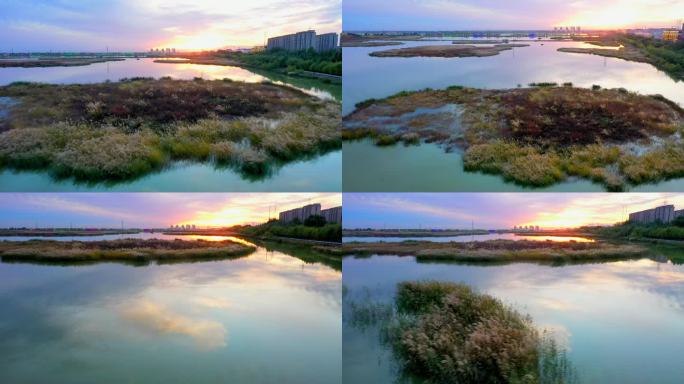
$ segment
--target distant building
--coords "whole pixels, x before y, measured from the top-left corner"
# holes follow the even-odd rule
[[[321,210],[321,215],[325,218],[327,223],[334,223],[341,224],[342,222],[342,208],[343,207],[339,206],[338,207],[328,208],[330,209]]]
[[[644,224],[649,223],[654,223],[658,222],[666,224],[671,222],[680,216],[684,216],[684,209],[679,210],[675,210],[674,205],[663,205],[655,208],[637,212],[629,213],[629,221],[635,223],[640,223]]]
[[[679,40],[680,35],[680,31],[676,30],[665,30],[662,35],[662,39],[666,41],[668,41],[675,42]]]
[[[257,53],[262,52],[266,50],[266,47],[264,46],[255,46],[251,49],[251,53]]]
[[[337,48],[337,40],[338,38],[336,33],[329,33],[317,36],[315,30],[309,30],[270,38],[267,41],[266,49],[269,50],[280,48],[289,51],[298,51],[307,50],[312,48],[317,51],[323,51],[335,49]]]

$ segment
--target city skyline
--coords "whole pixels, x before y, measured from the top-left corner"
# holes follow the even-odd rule
[[[536,29],[541,30],[552,30],[554,26],[579,26],[585,29],[638,28],[643,27],[674,27],[681,24],[680,18],[684,18],[684,11],[679,0],[621,0],[573,1],[551,0],[542,2],[531,0],[508,2],[493,0],[424,0],[420,2],[409,0],[396,0],[390,8],[381,0],[344,0],[343,5],[344,22],[343,27],[344,31],[367,30],[518,30]]]
[[[151,1],[116,0],[107,2],[85,2],[33,0],[25,1],[0,0],[3,10],[0,16],[0,34],[8,38],[0,40],[0,52],[75,51],[134,51],[145,52],[152,48],[173,47],[179,50],[195,50],[234,47],[249,47],[263,44],[265,38],[314,28],[322,33],[341,31],[341,0],[313,0],[309,1],[259,0],[231,4],[228,8],[224,2],[213,0],[189,1],[185,0]]]
[[[399,229],[416,228],[458,228],[469,229],[472,225],[479,229],[509,229],[515,226],[538,226],[545,229],[572,228],[587,225],[608,225],[627,220],[628,213],[653,208],[666,203],[684,207],[684,194],[650,193],[632,193],[628,195],[597,193],[528,193],[524,194],[508,193],[434,193],[380,194],[346,193],[344,197],[344,228],[352,229],[357,228],[395,228]]]
[[[341,205],[341,195],[336,193],[206,193],[184,194],[162,193],[24,193],[20,194],[3,194],[0,198],[0,211],[4,212],[0,220],[0,228],[15,227],[87,227],[118,228],[123,220],[125,228],[166,228],[170,225],[179,225],[194,224],[200,227],[218,227],[265,222],[270,217],[278,218],[278,212],[310,203],[320,203],[324,208],[328,208]]]

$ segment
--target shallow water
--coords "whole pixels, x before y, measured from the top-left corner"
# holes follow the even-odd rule
[[[671,384],[680,383],[684,373],[680,358],[684,352],[682,337],[684,333],[684,265],[647,259],[555,267],[521,263],[498,266],[487,266],[429,263],[417,263],[413,257],[374,256],[369,258],[345,258],[343,262],[344,304],[344,316],[350,316],[350,301],[363,302],[368,295],[374,301],[390,303],[393,299],[398,282],[410,280],[435,280],[461,282],[499,298],[523,312],[531,315],[538,326],[547,330],[569,351],[569,358],[578,372],[582,383],[628,384],[655,383]],[[380,343],[377,328],[359,329],[343,323],[343,377],[345,383],[375,382],[420,383],[418,379],[401,376],[390,351]]]
[[[166,234],[158,232],[138,232],[140,233],[117,234],[113,234],[86,236],[0,236],[0,241],[17,241],[40,240],[67,241],[99,241],[125,239],[142,239],[146,240],[151,239],[172,240],[176,239],[187,240],[196,240],[217,241],[230,240],[253,246],[253,244],[243,239],[232,236],[218,236],[196,235],[182,235]]]
[[[261,383],[341,383],[341,273],[320,263],[312,264],[303,262],[296,251],[260,248],[255,254],[235,260],[135,267],[119,264],[100,264],[85,266],[54,266],[0,263],[0,383],[43,383],[52,382],[75,383],[215,383],[238,382]]]
[[[501,176],[474,172],[466,172],[463,167],[462,153],[456,150],[447,154],[442,147],[435,144],[424,144],[406,147],[402,144],[385,147],[378,147],[369,140],[343,142],[343,191],[348,192],[384,192],[388,191],[407,192],[606,192],[605,186],[585,179],[572,177],[562,182],[546,187],[536,188],[518,185],[504,180]],[[684,177],[655,183],[648,183],[635,186],[627,185],[626,192],[655,192],[684,190]]]
[[[268,80],[278,83],[289,85],[321,98],[337,98],[336,90],[339,86],[323,84],[319,82],[301,78],[288,77],[263,71],[251,71],[240,67],[230,66],[187,64],[189,63],[156,63],[150,58],[144,58],[139,60],[131,59],[92,64],[85,66],[66,67],[0,68],[0,85],[5,85],[18,81],[40,82],[61,84],[80,83],[92,83],[108,81],[117,81],[123,78],[140,77],[150,77],[157,78],[168,76],[177,79],[192,79],[197,76],[210,80],[228,78],[233,80],[254,83]]]
[[[585,242],[593,242],[593,240],[584,237],[562,236],[532,236],[518,235],[511,233],[490,233],[492,234],[476,235],[452,236],[446,236],[440,237],[436,236],[430,237],[363,237],[345,236],[342,242],[399,242],[411,240],[418,241],[445,242],[466,242],[477,241],[500,240],[520,240],[543,241],[568,242],[568,241]],[[0,240],[4,239],[0,236]]]
[[[150,174],[135,180],[115,183],[89,183],[77,182],[72,179],[56,180],[46,172],[0,170],[0,192],[12,192],[33,191],[37,192],[104,191],[116,192],[121,191],[142,192],[147,191],[170,192],[223,192],[227,191],[238,192],[270,192],[274,191],[285,192],[307,191],[330,192],[340,191],[342,183],[341,167],[342,163],[342,151],[337,150],[312,159],[294,162],[285,165],[267,177],[257,180],[250,180],[229,169],[217,168],[210,164],[180,162],[161,172]]]
[[[598,48],[588,44],[577,42],[529,42],[530,46],[504,51],[497,56],[461,58],[381,58],[368,56],[369,52],[413,46],[445,44],[432,41],[413,41],[397,47],[369,47],[343,48],[344,61],[343,114],[352,112],[356,103],[372,98],[383,98],[402,91],[420,90],[427,87],[442,89],[452,85],[494,89],[513,88],[535,82],[570,82],[579,87],[589,87],[596,84],[608,89],[621,87],[644,94],[661,94],[672,100],[684,105],[684,82],[674,80],[651,65],[592,55],[557,52],[558,47]]]

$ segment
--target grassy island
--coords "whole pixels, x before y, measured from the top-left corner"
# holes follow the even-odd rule
[[[419,241],[387,242],[353,242],[343,244],[343,253],[350,255],[365,255],[370,254],[387,255],[414,256],[419,260],[433,260],[483,262],[562,262],[624,259],[643,256],[647,250],[642,246],[631,244],[615,244],[600,242],[563,242],[520,240],[490,240],[471,242],[441,242]]]
[[[9,116],[0,135],[0,167],[47,170],[56,177],[69,177],[89,181],[103,181],[132,179],[160,169],[177,160],[207,162],[234,169],[246,177],[259,178],[269,174],[270,169],[284,163],[340,148],[340,108],[337,102],[318,99],[291,88],[270,83],[251,84],[226,80],[186,80],[135,78],[121,81],[92,84],[54,85],[22,82],[0,87],[0,97],[7,97],[15,101],[9,107]]]
[[[100,63],[112,61],[122,61],[126,59],[120,58],[87,57],[85,58],[51,58],[29,59],[0,60],[0,68],[5,67],[21,67],[25,68],[36,67],[56,67],[85,66],[97,63]]]
[[[530,186],[548,186],[574,176],[602,183],[608,190],[623,190],[630,184],[634,185],[684,176],[684,110],[675,103],[659,95],[647,96],[629,92],[625,89],[575,88],[572,84],[540,83],[527,88],[496,90],[473,89],[456,86],[445,89],[400,93],[382,100],[368,100],[357,104],[357,110],[343,118],[343,138],[349,140],[369,137],[374,139],[377,145],[416,144],[422,141],[440,144],[447,151],[458,149],[464,151],[464,169],[502,175],[507,180]]]
[[[445,58],[460,57],[479,57],[494,56],[503,51],[519,47],[526,47],[530,45],[526,44],[498,44],[491,46],[486,46],[464,45],[454,44],[452,45],[428,46],[422,46],[394,49],[371,52],[369,55],[376,57],[441,57]]]
[[[578,379],[575,370],[567,358],[566,353],[547,333],[538,330],[530,316],[521,313],[490,295],[479,293],[464,284],[433,281],[408,281],[398,284],[396,297],[393,304],[359,303],[351,302],[351,318],[346,320],[355,325],[362,326],[375,324],[380,325],[383,342],[388,345],[405,373],[432,383],[462,384],[479,383],[517,383],[521,384],[550,383],[576,383]]]
[[[119,240],[93,241],[66,241],[36,240],[15,242],[11,241],[0,241],[0,258],[4,261],[53,262],[144,262],[154,261],[161,262],[169,261],[234,258],[245,256],[255,251],[255,247],[246,245],[231,241],[175,240],[167,240],[151,239],[147,240],[135,239],[123,239]]]

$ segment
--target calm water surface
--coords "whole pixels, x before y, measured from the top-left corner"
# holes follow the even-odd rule
[[[661,94],[684,106],[684,82],[674,80],[651,65],[591,55],[556,52],[560,47],[594,47],[580,42],[530,42],[531,46],[501,52],[498,56],[474,58],[382,58],[367,56],[370,52],[411,46],[445,44],[449,42],[416,41],[393,47],[376,47],[344,48],[343,114],[353,112],[355,103],[372,98],[383,98],[405,90],[420,90],[426,88],[442,89],[454,85],[493,89],[512,88],[534,82],[570,82],[579,87],[590,87],[595,84],[608,88],[621,87],[644,94]],[[401,145],[385,148],[379,148],[366,141],[344,143],[344,191],[476,191],[483,192],[524,191],[532,189],[504,181],[500,176],[464,172],[460,153],[446,153],[436,145],[427,144],[406,148]],[[534,188],[533,191],[605,191],[604,187],[586,180],[574,179],[545,188]],[[684,187],[684,179],[674,179],[666,182],[630,187],[629,191],[680,190]]]
[[[341,273],[320,263],[311,264],[303,262],[294,250],[282,251],[260,247],[256,254],[233,260],[135,267],[119,264],[100,264],[88,266],[54,266],[0,263],[0,383],[247,383],[341,383]]]
[[[518,235],[511,233],[493,233],[491,234],[456,236],[432,237],[363,237],[345,236],[342,242],[399,242],[411,240],[421,241],[442,242],[462,242],[479,241],[496,240],[500,239],[505,240],[517,240],[548,241],[565,242],[571,241],[582,242],[593,242],[594,240],[581,237],[559,236],[532,236]]]
[[[296,191],[340,191],[342,184],[341,168],[342,164],[341,151],[335,151],[324,155],[286,164],[274,170],[272,174],[258,180],[251,180],[228,168],[218,168],[210,164],[180,162],[161,172],[148,175],[132,181],[112,183],[79,183],[72,179],[56,180],[46,172],[19,172],[0,168],[0,191],[38,191],[42,192],[73,191],[155,191],[182,192],[205,191]],[[169,76],[178,79],[191,79],[198,76],[207,79],[231,78],[236,81],[259,82],[266,80],[291,86],[322,99],[341,99],[341,86],[302,78],[290,77],[258,70],[250,71],[239,67],[189,64],[185,63],[171,64],[154,63],[152,59],[116,61],[75,67],[14,68],[0,68],[0,86],[16,81],[29,81],[53,83],[88,83],[134,77],[158,77]]]
[[[569,357],[579,374],[582,383],[626,384],[656,383],[667,384],[681,383],[684,372],[681,357],[684,353],[684,265],[648,259],[555,267],[521,263],[499,266],[417,263],[413,257],[375,256],[364,259],[345,258],[343,262],[344,316],[349,315],[351,301],[363,302],[369,295],[373,301],[392,302],[398,282],[410,280],[434,280],[462,282],[494,296],[532,316],[537,325],[553,333],[554,337],[569,350]],[[344,323],[343,330],[344,383],[374,382],[381,383],[420,383],[416,378],[401,378],[390,351],[380,343],[377,328],[361,330]],[[681,262],[683,256],[680,249],[678,256]]]
[[[77,182],[72,179],[55,180],[47,172],[30,172],[11,170],[0,170],[0,191],[5,192],[40,191],[50,192],[69,191],[106,191],[115,192],[119,191],[142,192],[146,191],[167,192],[223,192],[227,191],[264,192],[276,191],[285,192],[308,191],[331,192],[340,191],[342,184],[342,151],[337,150],[310,160],[298,161],[284,165],[265,178],[257,180],[250,180],[229,169],[217,168],[210,164],[205,164],[181,162],[164,171],[147,175],[132,181],[112,183],[89,183]]]

